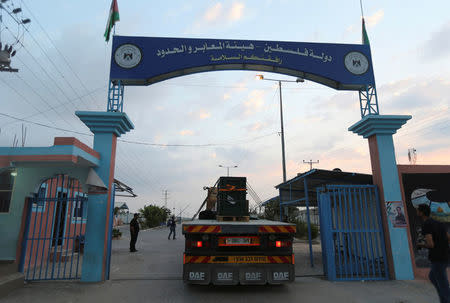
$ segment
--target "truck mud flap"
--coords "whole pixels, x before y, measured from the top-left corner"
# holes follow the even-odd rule
[[[212,283],[215,285],[237,285],[239,282],[239,271],[237,267],[232,267],[220,266],[222,267],[217,267],[212,270]]]
[[[183,278],[185,282],[193,284],[208,285],[211,281],[210,267],[207,265],[197,265],[191,266],[186,264],[183,271]]]
[[[244,285],[263,285],[267,283],[267,279],[266,270],[263,266],[258,267],[258,266],[247,266],[239,269],[239,279],[241,284]]]
[[[267,275],[268,283],[271,284],[280,284],[288,282],[291,282],[295,280],[295,273],[294,266],[290,265],[274,265],[267,269]]]
[[[295,280],[295,272],[294,265],[290,264],[268,265],[226,265],[188,264],[184,264],[183,277],[185,282],[191,284],[207,285],[211,283],[215,285],[235,285],[239,284],[244,285],[251,285],[278,284],[288,283]]]

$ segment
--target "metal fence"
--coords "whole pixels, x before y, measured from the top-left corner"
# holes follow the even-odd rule
[[[388,272],[386,258],[386,254],[377,187],[373,185],[329,185],[321,189],[319,203],[319,213],[321,226],[322,249],[324,264],[324,271],[329,280],[388,280]]]
[[[25,280],[61,280],[80,279],[83,258],[85,227],[87,220],[87,196],[82,192],[80,184],[77,180],[64,175],[60,175],[42,183],[37,194],[28,203],[27,216],[23,241],[22,245],[21,268],[25,276]]]

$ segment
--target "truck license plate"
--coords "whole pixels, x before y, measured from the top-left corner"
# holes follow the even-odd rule
[[[234,237],[232,238],[226,238],[226,245],[246,245],[251,244],[251,238],[241,237]]]

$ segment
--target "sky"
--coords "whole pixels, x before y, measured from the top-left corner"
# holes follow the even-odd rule
[[[117,197],[116,201],[125,201],[133,212],[147,204],[164,205],[163,190],[169,190],[167,207],[185,216],[194,214],[206,196],[203,186],[212,186],[220,175],[226,175],[226,170],[218,166],[239,166],[229,170],[232,176],[245,176],[262,201],[277,195],[274,186],[282,182],[279,97],[275,83],[255,80],[256,71],[221,71],[202,73],[171,79],[148,86],[125,88],[124,109],[136,128],[120,138],[125,140],[161,144],[214,144],[208,147],[156,147],[118,141],[115,177],[133,188],[138,197],[133,199]],[[19,73],[0,73],[0,146],[12,146],[15,136],[22,142],[22,127],[26,128],[25,146],[51,146],[55,136],[74,136],[91,147],[93,139],[88,128],[73,114],[77,110],[105,111],[107,103],[107,90],[111,53],[111,43],[105,43],[103,36],[110,4],[109,0],[84,1],[8,0],[8,5],[22,8],[22,17],[32,19],[25,32],[4,13],[0,39],[5,43],[24,33],[12,66],[20,69]],[[364,0],[363,9],[370,41],[380,109],[380,114],[408,114],[414,117],[393,136],[398,164],[408,164],[408,148],[416,148],[418,164],[450,164],[450,120],[449,116],[450,64],[450,2],[437,0],[431,5],[423,1],[384,1]],[[235,39],[338,43],[361,43],[361,11],[359,1],[305,1],[301,0],[219,1],[170,1],[118,0],[120,19],[116,28],[116,34],[135,36]],[[302,160],[320,161],[313,167],[324,169],[340,168],[344,171],[371,173],[368,141],[348,131],[348,127],[360,120],[358,92],[339,91],[308,81],[301,83],[284,83],[282,88],[287,172],[288,179],[310,169]],[[48,128],[10,118],[1,114],[47,125],[53,128]],[[267,77],[294,80],[285,75],[262,73]]]

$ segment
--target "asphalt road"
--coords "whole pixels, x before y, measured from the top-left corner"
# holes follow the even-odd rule
[[[137,252],[133,253],[129,253],[129,245],[130,237],[128,225],[121,227],[122,237],[120,240],[113,240],[112,247],[111,272],[110,270],[111,279],[161,279],[179,279],[182,275],[184,241],[184,237],[181,233],[181,225],[178,225],[176,230],[177,236],[176,240],[168,240],[169,229],[165,227],[158,229],[143,230],[139,233],[136,245]]]
[[[211,302],[215,303],[228,302],[236,303],[241,302],[299,302],[354,303],[358,302],[371,303],[405,303],[409,302],[426,303],[440,302],[431,284],[425,281],[393,281],[371,282],[330,282],[318,277],[297,278],[294,283],[278,286],[194,286],[184,284],[181,278],[182,266],[183,238],[179,233],[178,240],[167,240],[168,228],[144,231],[140,233],[136,247],[139,251],[135,253],[129,253],[129,232],[124,227],[122,240],[114,240],[111,270],[111,280],[102,283],[88,284],[77,282],[38,282],[27,284],[21,289],[15,291],[5,298],[0,299],[1,303],[48,302],[192,302]]]

